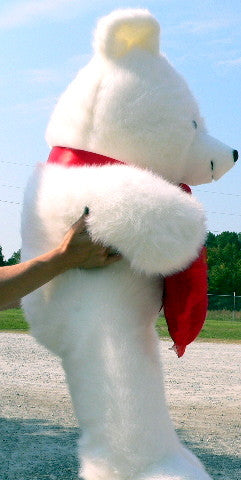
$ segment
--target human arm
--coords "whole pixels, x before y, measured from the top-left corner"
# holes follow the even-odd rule
[[[91,242],[89,235],[85,230],[85,218],[83,215],[68,231],[64,237],[62,242],[54,249],[37,257],[16,265],[6,266],[0,268],[0,308],[5,306],[23,297],[51,280],[56,276],[71,268],[82,268],[87,269],[107,266],[120,259],[120,255],[111,255],[109,249],[104,247],[99,244]]]

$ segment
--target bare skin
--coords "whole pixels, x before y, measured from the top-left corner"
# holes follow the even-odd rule
[[[111,250],[100,245],[92,242],[86,230],[85,219],[84,214],[70,229],[59,246],[53,250],[31,260],[18,264],[10,266],[5,266],[0,268],[0,308],[5,306],[23,297],[46,283],[58,275],[72,268],[80,268],[89,269],[107,266],[121,259],[121,255],[115,255],[111,254]]]

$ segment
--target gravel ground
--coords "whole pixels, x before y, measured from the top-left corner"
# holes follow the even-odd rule
[[[37,344],[29,334],[0,333],[0,372],[1,376],[0,421],[0,480],[77,480],[77,472],[78,468],[76,450],[76,444],[79,434],[60,362]],[[241,396],[240,373],[240,344],[206,343],[197,342],[189,346],[184,357],[178,360],[174,353],[169,350],[170,342],[162,341],[161,346],[165,375],[166,393],[173,421],[180,437],[201,459],[214,480],[241,480],[240,435],[239,421],[240,417]]]

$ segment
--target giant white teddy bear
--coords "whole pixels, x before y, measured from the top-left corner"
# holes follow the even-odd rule
[[[194,198],[181,190],[178,185],[182,182],[196,185],[216,180],[233,166],[237,153],[208,134],[196,103],[185,82],[159,51],[159,24],[147,10],[129,9],[115,11],[99,21],[95,34],[93,59],[79,73],[58,101],[47,130],[48,145],[55,148],[47,164],[38,165],[30,180],[26,191],[22,227],[22,260],[39,255],[57,246],[72,223],[89,207],[88,230],[93,239],[120,252],[124,259],[103,269],[86,270],[74,269],[62,274],[24,299],[24,310],[36,339],[61,358],[75,409],[82,433],[79,446],[81,462],[80,476],[85,480],[205,480],[210,478],[197,458],[179,443],[166,407],[155,323],[161,304],[161,279],[188,266],[197,256],[205,238],[205,221],[202,208]],[[82,157],[82,165],[78,165],[78,156]]]

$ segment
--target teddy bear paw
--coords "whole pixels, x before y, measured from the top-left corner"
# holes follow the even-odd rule
[[[139,480],[211,480],[211,478],[205,470],[200,461],[190,452],[184,448],[182,453],[174,454],[169,456],[160,464],[150,469],[150,473],[138,479]]]

